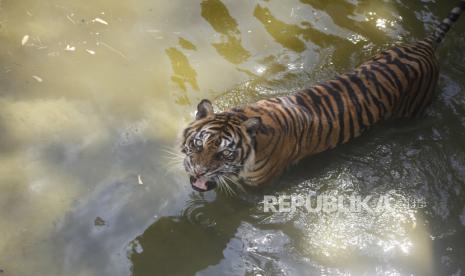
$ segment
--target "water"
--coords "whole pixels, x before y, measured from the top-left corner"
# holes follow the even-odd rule
[[[465,269],[465,85],[464,74],[465,17],[450,33],[439,51],[442,69],[437,98],[425,118],[412,121],[392,122],[376,127],[364,136],[338,149],[309,158],[287,171],[276,186],[251,193],[249,197],[233,198],[213,192],[202,194],[193,192],[184,173],[170,165],[165,149],[173,147],[178,133],[192,117],[195,105],[202,98],[213,99],[217,110],[271,96],[286,94],[354,67],[378,51],[396,42],[410,42],[423,37],[451,8],[452,3],[427,1],[319,1],[315,0],[257,1],[160,1],[149,0],[116,1],[2,0],[0,4],[0,254],[0,275],[219,275],[461,275]],[[308,213],[302,210],[291,213],[264,213],[260,201],[264,195],[295,194],[378,195],[395,193],[407,198],[422,198],[427,205],[423,208],[402,204],[385,213]]]

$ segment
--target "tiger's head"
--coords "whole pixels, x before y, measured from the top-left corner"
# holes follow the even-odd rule
[[[236,183],[240,178],[241,173],[247,168],[248,162],[254,158],[254,151],[255,135],[261,123],[260,117],[247,118],[244,114],[233,112],[214,113],[212,105],[210,101],[204,99],[198,104],[197,108],[196,119],[187,126],[183,133],[181,151],[185,155],[183,163],[185,169],[189,176],[192,189],[202,192],[208,191],[217,187],[229,189],[231,184]]]

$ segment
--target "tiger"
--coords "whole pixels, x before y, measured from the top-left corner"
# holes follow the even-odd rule
[[[211,102],[205,98],[198,103],[195,118],[182,132],[181,150],[184,168],[189,176],[189,181],[193,189],[200,192],[208,191],[218,187],[227,191],[234,191],[233,187],[242,185],[256,187],[274,182],[286,168],[305,157],[329,150],[359,136],[375,124],[390,119],[421,117],[432,102],[439,75],[439,63],[435,53],[447,33],[465,9],[465,0],[461,0],[431,34],[424,39],[411,44],[397,45],[379,53],[350,72],[288,95],[266,99],[250,104],[231,108],[223,112],[215,113]]]

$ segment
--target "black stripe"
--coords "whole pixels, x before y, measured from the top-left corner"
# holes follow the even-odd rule
[[[360,90],[365,96],[367,98],[371,98],[378,110],[378,118],[382,118],[384,114],[385,114],[387,110],[385,105],[374,94],[366,87],[364,83],[358,75],[353,74],[349,74],[348,76],[350,80],[356,84]]]
[[[427,76],[425,76],[427,80],[427,84],[423,92],[422,90],[422,95],[419,95],[419,99],[417,107],[414,109],[412,115],[416,116],[424,104],[427,99],[433,97],[429,95],[431,89],[435,88],[431,86],[435,85],[434,80],[436,73],[435,66],[433,65],[429,59],[427,59],[423,61],[425,62],[424,66],[426,67],[426,72]]]
[[[410,111],[415,108],[413,106],[417,99],[422,96],[426,95],[429,84],[428,85],[426,91],[423,91],[423,87],[425,74],[426,73],[423,67],[424,65],[420,59],[416,59],[416,61],[420,67],[420,71],[415,77],[416,79],[420,78],[417,82],[419,85],[417,91],[410,91],[410,98],[407,102],[406,106],[407,112],[411,113],[410,112]],[[431,80],[428,80],[429,83]]]
[[[283,129],[284,127],[284,132],[287,133],[288,133],[288,125],[286,121],[282,122],[279,116],[274,112],[272,112],[270,111],[268,115],[272,118],[275,122],[276,123]],[[275,104],[269,104],[266,106],[272,110],[274,110],[276,109],[274,105]]]
[[[363,66],[361,69],[362,74],[374,85],[376,90],[377,90],[378,94],[383,94],[387,99],[390,107],[392,107],[393,103],[393,97],[389,92],[381,83],[378,79],[376,75],[371,70],[367,70],[367,67]]]
[[[275,108],[275,112],[278,113],[277,116],[278,118],[282,118],[283,123],[284,127],[284,133],[287,134],[290,132],[291,128],[291,126],[286,118],[285,113],[282,112],[279,108]]]
[[[318,140],[314,148],[314,149],[318,148],[322,141],[322,133],[323,129],[321,121],[322,112],[320,106],[321,105],[320,102],[321,100],[319,95],[316,95],[314,91],[310,89],[306,90],[303,91],[311,98],[311,99],[313,103],[312,107],[316,109],[316,111],[318,114],[318,123],[317,134]]]
[[[353,106],[355,106],[358,124],[361,132],[363,132],[367,127],[363,121],[363,115],[362,117],[363,110],[362,106],[357,96],[356,96],[354,91],[347,80],[342,78],[338,79],[344,86],[348,92],[350,101],[351,101]]]
[[[332,118],[334,117],[331,117],[328,111],[322,103],[322,101],[319,102],[319,107],[323,112],[323,113],[326,118],[328,123],[327,128],[328,126],[328,131],[325,138],[324,137],[324,142],[325,140],[327,144],[328,143],[329,137],[331,134],[334,128],[334,124]],[[332,110],[332,106],[329,102],[329,109],[334,115],[334,111]],[[325,100],[328,96],[324,95],[323,95],[319,98]]]
[[[387,64],[377,62],[376,65],[382,68],[386,72],[388,73],[395,83],[395,87],[396,86],[398,91],[400,92],[404,91],[403,85],[398,76]],[[383,71],[383,70],[373,67],[373,69],[379,71]]]
[[[455,23],[460,16],[460,13],[456,14],[458,13],[454,13],[452,12],[448,18],[448,19],[452,21],[452,23]]]
[[[344,103],[342,99],[340,93],[342,92],[334,90],[330,85],[326,84],[322,84],[322,85],[330,94],[333,98],[336,103],[338,109],[338,113],[339,129],[338,143],[342,143],[344,139],[344,116],[345,110]],[[326,139],[328,142],[329,136],[329,131]],[[332,128],[331,131],[332,133]]]

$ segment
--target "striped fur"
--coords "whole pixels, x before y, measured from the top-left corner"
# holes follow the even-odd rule
[[[235,183],[240,180],[250,185],[259,185],[270,182],[282,173],[285,168],[307,156],[328,150],[357,137],[378,122],[394,118],[411,118],[422,114],[432,101],[439,74],[438,62],[435,53],[435,48],[465,8],[465,0],[461,0],[459,4],[441,24],[436,32],[423,41],[414,44],[397,46],[380,53],[353,71],[288,96],[266,99],[252,104],[215,114],[209,100],[204,100],[198,105],[197,119],[186,128],[183,134],[183,151],[186,155],[185,167],[191,178],[191,182],[203,176],[213,182],[224,182],[220,179],[224,177]],[[221,153],[225,151],[232,154],[227,158]]]

